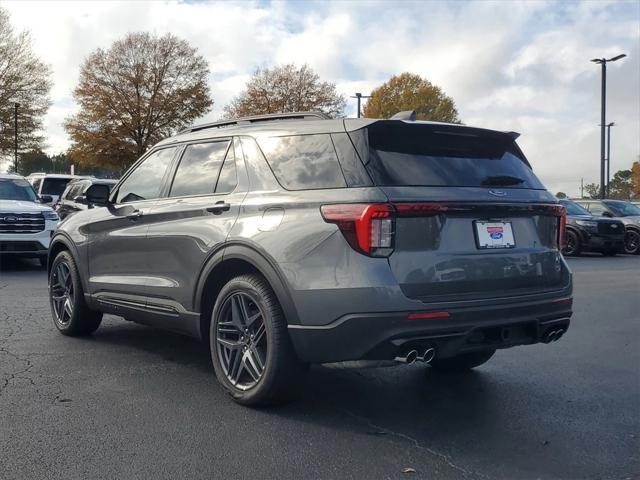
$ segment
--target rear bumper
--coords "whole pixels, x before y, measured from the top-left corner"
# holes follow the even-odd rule
[[[568,328],[572,311],[572,296],[565,296],[551,300],[531,302],[501,304],[479,307],[446,308],[449,318],[408,320],[408,312],[352,314],[346,315],[328,325],[316,326],[290,325],[289,330],[292,341],[300,359],[311,363],[323,363],[367,359],[392,359],[401,352],[411,349],[435,348],[437,357],[447,358],[463,352],[491,348],[504,348],[541,342],[550,331]]]

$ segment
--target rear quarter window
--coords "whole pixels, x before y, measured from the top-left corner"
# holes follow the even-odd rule
[[[297,136],[269,137],[258,139],[258,143],[270,167],[279,183],[287,190],[323,189],[347,187],[330,135],[326,134],[314,134]]]

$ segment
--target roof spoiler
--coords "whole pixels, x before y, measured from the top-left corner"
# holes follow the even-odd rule
[[[503,132],[515,141],[516,139],[520,137],[521,134],[517,132],[511,131],[506,131],[508,132]]]

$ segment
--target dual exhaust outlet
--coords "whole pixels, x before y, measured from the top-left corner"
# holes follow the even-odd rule
[[[565,329],[561,329],[549,331],[545,336],[544,340],[548,343],[559,340],[563,335],[565,333]]]
[[[409,365],[414,363],[417,361],[425,363],[429,363],[435,358],[436,352],[435,348],[428,347],[421,354],[417,349],[412,349],[407,351],[403,354],[395,357],[394,361],[405,364]]]

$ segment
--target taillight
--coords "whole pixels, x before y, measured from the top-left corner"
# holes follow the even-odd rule
[[[355,249],[371,256],[387,256],[393,251],[394,223],[394,214],[392,205],[388,204],[338,204],[334,205],[322,205],[321,212],[324,220],[337,225],[351,246]]]
[[[549,207],[549,213],[554,216],[558,218],[558,228],[559,226],[557,242],[558,244],[558,249],[561,250],[565,247],[566,243],[566,208],[561,205],[554,205]]]
[[[452,210],[459,210],[450,206],[438,203],[415,203],[408,203],[348,204],[322,205],[321,210],[322,216],[327,222],[336,224],[352,247],[361,252],[371,256],[383,257],[391,254],[394,247],[395,217],[415,217],[434,216]]]

